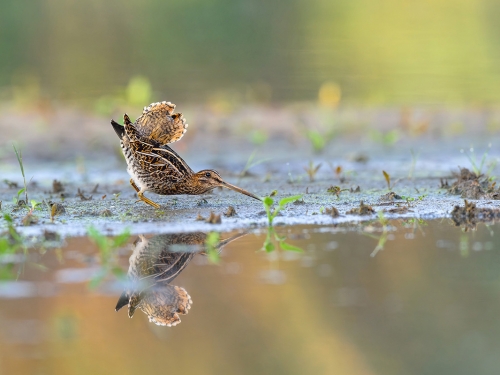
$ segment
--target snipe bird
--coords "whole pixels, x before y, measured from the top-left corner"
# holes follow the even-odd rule
[[[202,232],[167,234],[158,235],[148,239],[141,234],[134,244],[134,250],[129,259],[129,267],[127,275],[129,282],[126,289],[120,296],[115,308],[116,312],[128,304],[128,315],[131,319],[138,308],[148,316],[150,322],[160,325],[172,327],[181,322],[180,315],[187,314],[192,304],[192,299],[184,288],[170,284],[186,267],[196,254],[205,253],[206,234]],[[214,248],[220,249],[230,242],[247,234],[239,233],[219,242]]]
[[[147,190],[162,195],[177,195],[181,194],[196,195],[205,193],[217,187],[225,187],[259,200],[257,196],[243,189],[224,181],[217,171],[210,169],[194,172],[180,156],[167,145],[181,139],[187,130],[188,125],[181,113],[174,113],[175,104],[164,102],[153,103],[144,109],[142,114],[133,124],[127,114],[124,115],[124,127],[111,119],[111,123],[121,142],[121,146],[128,166],[127,170],[131,177],[130,184],[136,191],[139,199],[156,208],[160,208],[158,204],[143,195]]]

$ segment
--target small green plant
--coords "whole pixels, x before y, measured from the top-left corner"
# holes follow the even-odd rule
[[[414,173],[417,160],[420,153],[415,153],[412,148],[410,151],[412,158],[412,160],[408,176],[408,179],[412,180],[413,179],[413,175]]]
[[[257,129],[257,130],[252,131],[249,136],[250,141],[256,146],[260,146],[267,142],[268,138],[268,134],[262,130]]]
[[[17,193],[15,197],[13,197],[13,201],[14,205],[22,205],[27,204],[26,203],[25,201],[24,204],[22,202],[20,199],[21,194],[22,194],[25,192],[25,188],[21,188]]]
[[[483,169],[486,165],[487,167],[485,174],[488,178],[491,174],[491,173],[498,163],[498,159],[493,159],[488,162],[488,158],[489,152],[491,148],[491,144],[489,144],[487,150],[483,154],[480,161],[477,160],[475,152],[473,147],[469,148],[469,153],[465,153],[471,164],[474,173],[478,176],[483,175]],[[461,153],[464,153],[464,150],[462,148]]]
[[[319,164],[315,166],[313,162],[311,160],[308,167],[304,167],[304,169],[308,175],[309,177],[310,182],[314,182],[316,173],[317,173],[320,168],[322,164],[320,162]]]
[[[349,189],[343,189],[338,186],[333,186],[332,184],[327,190],[328,193],[335,194],[339,199],[341,192],[345,191],[349,191]]]
[[[268,226],[272,226],[274,219],[282,209],[284,209],[287,204],[294,202],[302,198],[303,195],[297,195],[295,196],[287,197],[280,200],[277,206],[272,209],[273,203],[274,205],[274,200],[270,197],[266,197],[263,199],[263,203],[268,219]]]
[[[92,241],[97,245],[101,261],[101,267],[92,278],[89,285],[92,288],[97,287],[104,279],[109,272],[113,274],[118,278],[123,278],[126,273],[111,260],[115,250],[126,244],[130,236],[130,232],[127,228],[120,234],[114,238],[110,238],[102,234],[95,227],[91,226],[87,229],[87,234]]]
[[[317,153],[321,153],[324,149],[330,142],[334,138],[335,134],[333,130],[323,133],[316,130],[307,130],[306,135],[310,142],[314,152]]]
[[[29,200],[28,199],[28,193],[25,175],[23,163],[22,159],[22,155],[21,150],[18,151],[14,144],[13,146],[14,150],[16,154],[17,159],[20,167],[23,178],[24,185],[24,189],[23,191],[25,194],[25,199],[26,205]],[[21,193],[18,193],[18,199],[20,194]]]
[[[244,167],[240,173],[239,176],[240,179],[248,174],[248,170],[253,167],[257,165],[267,161],[270,160],[269,158],[265,159],[261,159],[254,161],[255,155],[256,157],[257,150],[254,150],[250,156],[249,157]]]
[[[386,132],[384,132],[377,130],[371,130],[370,135],[373,140],[386,146],[391,146],[395,144],[399,139],[400,135],[397,129],[396,129],[391,130]]]
[[[218,246],[220,239],[220,234],[217,232],[210,232],[207,236],[205,242],[205,247],[207,256],[210,262],[214,264],[218,264],[220,261],[219,251]]]

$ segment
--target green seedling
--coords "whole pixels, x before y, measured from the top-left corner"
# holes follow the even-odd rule
[[[373,140],[386,146],[391,146],[395,144],[399,139],[400,135],[397,129],[393,129],[393,130],[387,132],[383,132],[378,130],[371,130],[370,135]]]
[[[210,232],[207,236],[205,242],[205,247],[207,256],[209,261],[214,264],[218,264],[220,261],[219,251],[218,246],[220,239],[220,234],[217,232]]]
[[[327,189],[327,190],[328,193],[335,194],[339,199],[341,192],[345,191],[349,191],[349,189],[342,189],[338,186],[332,186]]]
[[[330,142],[334,138],[335,134],[333,130],[331,130],[325,133],[322,133],[316,130],[307,130],[306,135],[310,142],[314,152],[317,153],[321,153]]]
[[[414,173],[417,160],[420,153],[415,153],[412,148],[410,151],[412,158],[411,164],[408,176],[408,179],[412,180],[413,179],[413,175]]]
[[[26,205],[29,200],[28,199],[28,193],[25,175],[23,163],[22,159],[22,155],[21,150],[18,151],[14,144],[13,147],[16,154],[17,159],[20,167],[23,178],[24,188],[23,192],[25,193],[25,199]],[[18,192],[18,198],[20,194]]]
[[[272,227],[274,219],[282,209],[284,209],[287,204],[294,202],[302,198],[302,195],[297,195],[295,196],[287,197],[280,200],[277,206],[273,210],[272,207],[275,201],[271,197],[267,197],[263,198],[263,203],[268,219],[268,226]]]
[[[13,201],[14,205],[20,205],[20,196],[25,192],[25,188],[21,188],[17,193],[15,197],[13,197]],[[23,203],[26,204],[26,202]],[[23,204],[22,202],[21,204]]]
[[[253,167],[262,163],[270,160],[269,158],[265,159],[254,160],[257,152],[255,149],[249,157],[244,167],[240,173],[239,175],[239,179],[247,175],[248,171]]]
[[[265,132],[261,130],[256,130],[252,132],[251,132],[249,136],[250,140],[253,144],[257,146],[261,146],[268,141],[268,134]]]
[[[308,167],[304,167],[304,169],[308,175],[309,177],[310,182],[314,182],[316,173],[317,173],[320,168],[322,164],[320,162],[318,165],[314,166],[314,164],[311,160]]]
[[[498,163],[498,159],[493,159],[488,162],[488,158],[489,152],[491,148],[491,144],[489,144],[487,150],[483,154],[480,161],[477,160],[475,152],[473,147],[469,148],[470,153],[465,153],[471,164],[473,171],[477,176],[481,176],[483,173],[483,169],[486,165],[487,167],[485,174],[488,178],[491,174],[491,173]],[[464,150],[462,148],[461,153],[464,153]],[[489,179],[494,179],[494,177],[492,178]]]
[[[123,278],[125,274],[123,270],[112,261],[112,257],[115,251],[126,244],[130,236],[130,232],[127,228],[120,234],[114,238],[110,238],[102,234],[95,227],[91,226],[87,229],[87,234],[92,241],[97,245],[101,261],[101,266],[97,273],[92,278],[89,284],[90,288],[96,288],[104,279],[109,272],[113,274],[118,278]]]

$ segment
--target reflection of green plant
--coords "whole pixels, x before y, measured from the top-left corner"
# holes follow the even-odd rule
[[[275,201],[270,197],[266,197],[263,199],[263,203],[268,219],[268,226],[272,226],[274,219],[283,208],[288,204],[298,200],[302,198],[302,195],[297,195],[295,196],[287,197],[280,200],[277,207],[272,210],[271,209]]]
[[[206,253],[208,258],[211,263],[218,264],[220,261],[220,259],[218,247],[220,238],[220,234],[217,232],[210,232],[207,236],[205,241],[205,245]]]
[[[303,249],[299,247],[291,245],[286,242],[286,236],[282,237],[278,235],[273,227],[269,226],[268,229],[266,238],[263,245],[262,250],[265,250],[267,252],[273,252],[276,248],[274,242],[277,242],[282,250],[288,251],[303,252]]]
[[[369,256],[373,257],[381,250],[383,250],[388,239],[389,229],[389,222],[387,218],[386,219],[382,211],[378,211],[378,218],[377,223],[379,223],[382,227],[382,233],[378,236],[368,233],[363,233],[367,236],[377,240],[378,242],[375,248]]]
[[[111,260],[115,250],[126,244],[130,236],[130,232],[127,228],[119,235],[113,238],[108,238],[91,225],[88,229],[87,233],[90,239],[97,245],[101,261],[101,265],[100,268],[90,281],[90,287],[93,288],[97,287],[103,280],[109,272],[113,273],[117,278],[124,278],[124,271]]]
[[[21,236],[16,230],[14,224],[12,217],[6,213],[4,213],[3,218],[7,224],[7,228],[6,232],[0,234],[0,257],[7,256],[14,254],[21,251],[26,255],[27,249]],[[0,262],[0,279],[11,279],[15,277],[13,273],[14,263],[12,262]],[[19,275],[20,269],[18,273]]]

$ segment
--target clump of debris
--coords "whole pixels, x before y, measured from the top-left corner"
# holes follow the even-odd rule
[[[496,182],[492,182],[488,177],[482,174],[478,175],[466,168],[460,168],[460,173],[454,175],[457,179],[450,187],[447,182],[442,182],[441,186],[447,189],[450,194],[460,194],[462,198],[475,199],[489,199],[500,200],[500,191],[496,187]]]
[[[500,209],[486,208],[477,208],[475,203],[464,200],[464,207],[455,206],[451,213],[451,217],[456,226],[464,226],[466,230],[469,229],[475,229],[478,222],[492,222],[500,219]]]
[[[366,206],[362,200],[360,203],[360,205],[358,208],[354,208],[345,213],[347,214],[356,215],[370,215],[375,213],[375,211],[371,206],[367,205]]]

